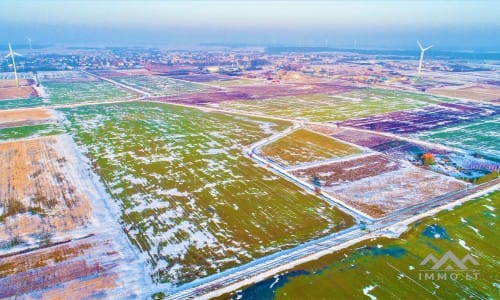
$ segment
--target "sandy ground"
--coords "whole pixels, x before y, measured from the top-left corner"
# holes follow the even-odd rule
[[[53,111],[47,109],[39,108],[41,109],[36,109],[14,110],[0,111],[0,128],[20,126],[37,124],[50,122],[54,118]]]

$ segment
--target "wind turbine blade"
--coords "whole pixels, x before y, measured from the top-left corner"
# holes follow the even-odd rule
[[[16,52],[12,52],[12,54],[18,56],[22,56],[22,55]]]
[[[417,43],[420,49],[423,50],[424,50],[422,45],[421,45],[419,41],[417,41]]]
[[[423,49],[425,51],[433,47],[433,45],[429,46],[427,48]]]
[[[11,57],[11,53],[7,53],[9,54],[5,55],[5,58],[7,58]]]

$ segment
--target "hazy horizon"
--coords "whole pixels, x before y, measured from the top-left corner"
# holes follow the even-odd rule
[[[195,45],[203,43],[226,43],[260,45],[289,45],[372,48],[399,49],[411,49],[415,47],[415,39],[425,44],[434,44],[437,48],[445,50],[498,50],[500,42],[497,37],[500,22],[496,12],[500,11],[500,3],[492,1],[321,1],[183,1],[59,1],[55,0],[45,1],[22,0],[18,1],[5,1],[0,14],[0,24],[3,28],[0,43],[26,44],[26,37],[30,36],[34,44],[61,44],[114,46],[123,45],[147,45],[170,46]]]

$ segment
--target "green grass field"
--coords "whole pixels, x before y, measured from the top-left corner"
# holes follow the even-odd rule
[[[487,118],[473,122],[441,128],[421,133],[415,136],[418,138],[435,143],[442,144],[486,154],[493,155],[500,159],[500,116],[495,116],[497,117]]]
[[[0,100],[0,110],[9,109],[22,108],[26,108],[42,106],[48,105],[48,100],[45,100],[40,97],[35,98],[16,99]]]
[[[104,102],[112,100],[129,100],[137,97],[138,95],[118,87],[110,83],[102,81],[94,81],[90,82],[75,82],[59,83],[47,82],[43,84],[44,89],[47,94],[48,105],[65,104],[85,102]]]
[[[116,81],[138,89],[149,93],[153,96],[172,96],[181,94],[201,92],[207,90],[209,87],[205,85],[193,82],[178,80],[163,76],[136,76],[116,77],[110,78]]]
[[[250,287],[241,293],[241,299],[367,299],[440,299],[493,299],[498,298],[498,249],[497,242],[500,236],[496,227],[498,219],[495,211],[500,205],[500,190],[489,195],[481,197],[449,211],[444,211],[433,217],[429,217],[411,225],[409,231],[397,239],[382,238],[361,243],[349,248],[299,266],[279,278],[273,289],[269,288],[270,284],[277,280],[273,278]],[[479,271],[477,279],[466,280],[463,274],[456,280],[425,280],[419,272],[430,269],[432,264],[420,265],[426,256],[432,253],[439,260],[447,251],[451,251],[461,260],[468,252],[476,259],[479,265],[466,264],[469,269],[475,269]],[[453,269],[458,268],[452,264]]]
[[[130,100],[138,97],[138,95],[118,87],[110,83],[102,81],[89,81],[85,82],[44,82],[42,85],[47,96],[27,99],[3,100],[0,101],[0,110],[5,109],[24,108],[39,107],[63,104],[68,104],[88,102],[103,102],[117,100]]]
[[[0,141],[15,139],[31,138],[36,137],[52,135],[63,133],[65,131],[61,127],[55,124],[49,123],[51,124],[43,124],[24,126],[4,128],[0,128]]]
[[[86,148],[94,166],[122,208],[122,218],[131,241],[151,258],[153,279],[174,284],[189,281],[279,250],[297,245],[303,242],[352,225],[353,219],[317,198],[299,189],[293,184],[261,167],[256,167],[252,161],[243,155],[243,147],[288,127],[290,123],[204,112],[200,110],[155,103],[128,103],[81,107],[61,110],[67,117],[65,124],[68,130],[82,147]]]
[[[261,100],[246,101],[225,101],[219,104],[222,107],[243,111],[261,113],[265,115],[322,122],[327,121],[339,121],[376,114],[388,112],[421,107],[442,101],[450,101],[445,98],[425,95],[379,89],[362,89],[336,95],[318,94]]]
[[[288,166],[303,163],[339,157],[360,153],[361,150],[332,138],[304,129],[299,129],[261,148],[262,154],[276,162],[282,165]]]

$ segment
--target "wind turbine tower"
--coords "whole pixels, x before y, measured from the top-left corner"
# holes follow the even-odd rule
[[[32,49],[32,39],[29,37],[27,37],[27,39],[29,46],[30,52]]]
[[[21,54],[14,52],[12,49],[11,43],[8,43],[9,49],[9,53],[4,57],[7,58],[11,57],[13,67],[16,84],[16,85],[19,89],[19,80],[17,75],[17,71],[15,61],[15,56],[21,56]]]
[[[417,43],[421,51],[420,56],[420,57],[417,74],[417,78],[420,78],[421,74],[421,72],[423,61],[425,51],[433,47],[433,45],[429,46],[425,48],[417,41]]]

